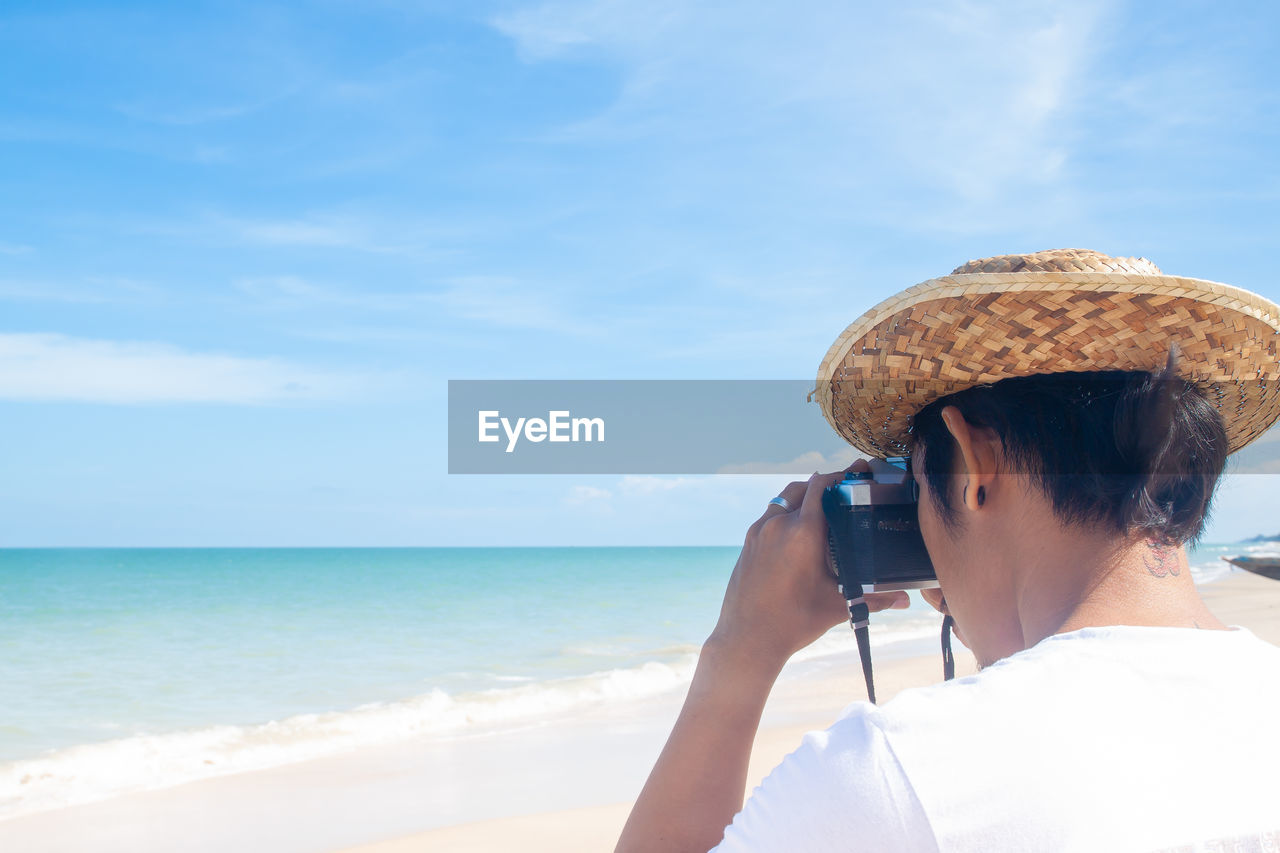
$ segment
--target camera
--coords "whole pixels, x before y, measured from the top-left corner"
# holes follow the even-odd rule
[[[842,481],[825,489],[821,500],[827,522],[831,565],[838,578],[845,595],[850,598],[867,593],[935,587],[939,585],[919,528],[918,515],[918,489],[907,468],[906,460],[871,460],[872,471],[847,471]]]

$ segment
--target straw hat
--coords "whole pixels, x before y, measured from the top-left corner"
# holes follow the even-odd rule
[[[1031,374],[1109,370],[1158,370],[1164,366],[1171,343],[1179,348],[1179,373],[1200,387],[1223,415],[1231,452],[1242,448],[1280,418],[1280,306],[1249,292],[1220,283],[1166,275],[1145,258],[1115,258],[1090,250],[1062,249],[1023,255],[1007,255],[971,261],[945,276],[920,283],[882,302],[854,322],[836,339],[819,366],[815,394],[826,419],[851,445],[872,456],[904,455],[910,451],[909,427],[912,415],[930,401],[968,387]]]

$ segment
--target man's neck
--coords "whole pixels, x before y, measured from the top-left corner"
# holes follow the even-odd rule
[[[1030,647],[1046,637],[1087,627],[1121,625],[1217,629],[1226,628],[1204,605],[1192,581],[1184,549],[1179,546],[1163,546],[1148,540],[1130,539],[1117,546],[1113,535],[1081,536],[1079,530],[1049,534],[1049,541],[1042,540],[1035,559],[1023,565],[1018,573],[1016,601],[1025,647]]]

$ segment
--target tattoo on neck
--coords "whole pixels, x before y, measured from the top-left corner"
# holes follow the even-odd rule
[[[1145,567],[1152,576],[1162,578],[1169,575],[1178,576],[1181,570],[1176,549],[1148,541],[1142,557]]]

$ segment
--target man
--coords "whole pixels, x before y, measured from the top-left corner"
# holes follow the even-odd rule
[[[786,659],[848,616],[827,569],[822,491],[838,474],[791,484],[750,529],[678,721],[625,827],[618,850],[1089,851],[1280,850],[1280,737],[1273,726],[1280,703],[1280,650],[1213,617],[1193,587],[1181,545],[1199,535],[1226,456],[1262,433],[1280,416],[1280,308],[1252,294],[1222,285],[1164,275],[1150,263],[1075,249],[979,260],[897,295],[861,317],[838,338],[820,367],[817,396],[831,425],[857,448],[874,457],[910,453],[919,488],[919,523],[941,587],[925,596],[953,620],[983,669],[975,676],[903,692],[882,707],[855,702],[829,730],[809,735],[742,807],[748,756],[767,694]],[[905,592],[868,596],[872,611],[906,605]]]

